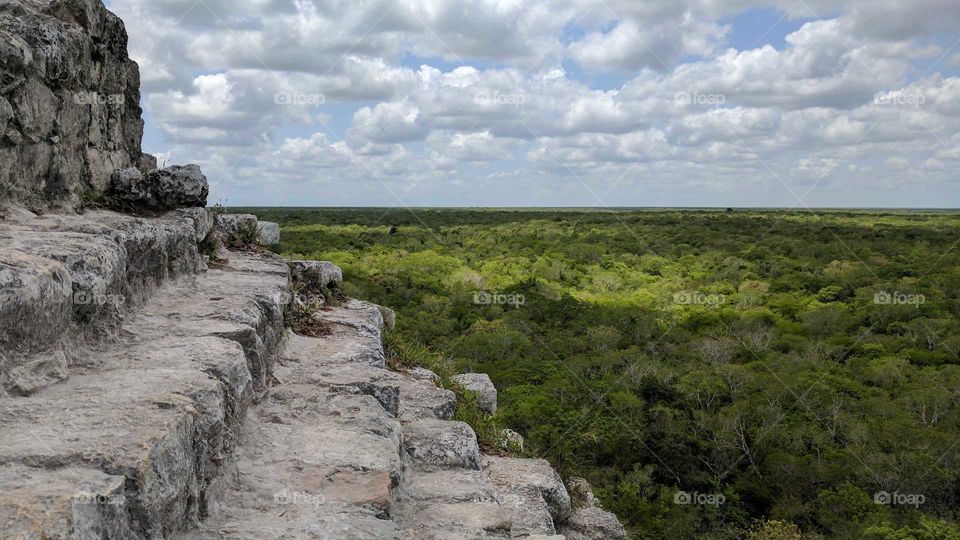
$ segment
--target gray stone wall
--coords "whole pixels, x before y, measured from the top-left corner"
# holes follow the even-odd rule
[[[127,55],[127,34],[122,21],[106,9],[100,0],[0,0],[0,204],[22,204],[34,209],[75,206],[82,193],[90,194],[104,192],[113,171],[141,163],[141,145],[143,122],[141,116],[138,66]]]

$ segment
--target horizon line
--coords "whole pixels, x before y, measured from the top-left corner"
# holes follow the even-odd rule
[[[960,211],[960,207],[870,207],[866,206],[808,207],[744,206],[632,206],[610,207],[568,206],[412,206],[397,206],[393,207],[368,205],[360,206],[330,206],[326,205],[314,206],[260,205],[221,205],[225,208],[302,209],[349,209],[394,210],[432,210],[437,209],[448,210],[570,210],[593,211],[668,210],[746,210],[807,211],[836,210],[840,211],[851,210],[908,211],[930,211],[947,212]]]

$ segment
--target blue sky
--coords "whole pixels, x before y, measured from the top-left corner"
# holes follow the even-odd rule
[[[539,0],[514,1],[361,0],[356,2],[268,0],[113,0],[107,4],[123,18],[131,35],[131,54],[141,65],[146,126],[144,148],[170,163],[198,162],[210,178],[215,199],[238,205],[461,206],[856,206],[956,207],[960,138],[960,6],[948,0],[876,1],[745,2],[732,0],[631,1]]]

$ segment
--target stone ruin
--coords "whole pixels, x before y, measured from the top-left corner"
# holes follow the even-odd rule
[[[206,209],[207,181],[197,166],[157,168],[156,160],[140,151],[142,130],[137,65],[127,57],[124,24],[97,0],[0,0],[0,347],[0,537],[15,539],[297,539],[626,538],[614,515],[601,509],[584,481],[575,479],[567,486],[545,460],[483,455],[471,426],[453,419],[457,397],[425,369],[395,372],[386,366],[382,337],[396,316],[388,309],[355,299],[339,299],[308,315],[327,330],[318,337],[299,335],[288,327],[303,291],[337,291],[343,272],[330,262],[283,260],[270,251],[238,242],[244,229],[267,245],[279,242],[279,227],[250,216],[223,216]],[[487,411],[496,411],[496,391],[487,377],[467,374],[460,378]],[[522,438],[512,431],[504,436],[522,447]]]

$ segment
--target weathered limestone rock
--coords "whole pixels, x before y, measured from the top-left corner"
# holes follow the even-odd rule
[[[401,537],[405,539],[453,540],[467,538],[509,538],[512,521],[498,502],[481,502],[445,503],[439,502],[418,509],[405,518],[401,523],[405,530]]]
[[[113,171],[135,165],[140,158],[143,123],[141,117],[138,67],[127,55],[127,37],[122,21],[107,10],[99,0],[66,0],[54,2],[0,1],[0,167],[0,200],[39,207],[76,204],[79,191],[103,192]]]
[[[188,503],[199,496],[199,481],[196,465],[208,459],[205,442],[222,428],[223,406],[218,384],[199,371],[185,372],[152,370],[73,377],[65,383],[48,388],[34,397],[0,400],[0,423],[4,432],[15,434],[0,441],[0,463],[52,468],[67,466],[95,468],[113,475],[123,475],[137,490],[128,502],[135,520],[130,526],[140,531],[172,531],[196,518],[197,508]]]
[[[207,179],[196,164],[184,166],[173,166],[160,170],[153,170],[144,175],[137,167],[131,167],[115,172],[111,177],[110,186],[106,194],[108,202],[117,209],[128,210],[164,211],[184,207],[205,207],[209,190]]]
[[[195,239],[198,244],[206,239],[213,230],[215,225],[215,218],[211,211],[205,208],[194,207],[178,210],[177,214],[193,223],[195,231]]]
[[[470,469],[448,469],[444,470],[427,471],[410,475],[408,480],[401,485],[399,489],[398,499],[411,503],[429,503],[440,501],[448,503],[461,502],[494,502],[498,500],[499,495],[487,476],[482,471]]]
[[[240,439],[239,426],[254,395],[254,368],[268,374],[282,335],[282,301],[289,289],[288,267],[275,255],[238,254],[230,271],[211,272],[190,283],[169,283],[125,325],[121,341],[100,343],[95,350],[78,352],[68,381],[41,389],[29,397],[0,398],[0,467],[42,467],[43,472],[31,473],[18,494],[22,501],[38,501],[17,508],[19,519],[50,532],[76,522],[94,532],[86,537],[73,532],[70,537],[102,538],[100,531],[122,531],[106,537],[128,538],[168,536],[196,521],[203,512],[214,479]],[[105,508],[72,506],[72,513],[41,502],[44,486],[63,486],[60,496],[73,496],[71,467],[117,476],[125,498],[119,516]],[[0,516],[10,508],[0,496]],[[189,238],[194,234],[191,226],[183,225]],[[394,462],[399,463],[398,451],[393,450]]]
[[[123,296],[124,278],[127,262],[125,249],[109,236],[67,232],[37,232],[27,231],[5,232],[0,229],[0,237],[9,242],[9,247],[61,263],[70,275],[72,287],[72,321],[92,337],[100,337],[112,334],[119,326],[126,302]]]
[[[414,367],[407,370],[406,373],[411,377],[417,380],[437,382],[439,378],[437,374],[425,368],[418,367]]]
[[[7,391],[22,395],[29,394],[46,385],[67,377],[67,361],[61,341],[63,329],[69,325],[72,311],[72,281],[67,271],[60,263],[15,250],[1,249],[0,254],[0,376]]]
[[[508,429],[503,429],[497,441],[499,447],[505,450],[522,451],[525,440],[524,437],[515,431]]]
[[[400,426],[383,400],[374,397],[382,388],[396,387],[397,374],[344,356],[334,359],[327,338],[307,338],[288,333],[288,346],[276,371],[276,385],[253,410],[245,424],[244,444],[239,450],[236,473],[223,476],[211,492],[210,516],[196,529],[178,537],[184,539],[214,538],[249,539],[272,538],[343,538],[374,539],[395,537],[393,493],[401,477]],[[343,346],[355,339],[354,350],[368,343],[366,325],[338,326],[330,337]],[[333,307],[332,319],[376,324],[365,317],[372,309],[363,303],[354,302],[352,307]]]
[[[562,523],[571,513],[571,500],[560,477],[545,460],[533,459],[503,458],[491,456],[485,456],[483,463],[484,470],[509,501],[505,506],[512,512],[513,531],[523,534],[544,534],[551,535],[556,533],[555,524]]]
[[[14,464],[0,465],[0,485],[5,486],[0,492],[0,522],[5,538],[134,538],[134,533],[129,529],[127,499],[125,494],[124,477],[106,474],[97,470],[73,467],[51,470]],[[24,511],[25,508],[44,508],[46,512],[33,514]]]
[[[398,417],[401,421],[412,421],[431,418],[443,420],[448,420],[453,418],[456,408],[456,396],[452,391],[438,388],[432,380],[419,380],[411,378],[403,378],[400,384],[400,399]]]
[[[424,419],[404,425],[402,447],[405,456],[415,465],[426,470],[441,468],[457,468],[480,469],[480,454],[475,432],[464,422],[453,422],[438,420]]]
[[[275,246],[280,244],[280,227],[278,223],[263,221],[258,221],[257,226],[258,240],[261,245],[268,246]]]
[[[143,153],[135,165],[139,169],[142,174],[146,175],[149,173],[158,169],[158,161],[156,157],[150,154]]]
[[[310,358],[313,363],[334,365],[358,363],[381,368],[387,367],[382,340],[383,321],[378,309],[374,304],[350,299],[346,304],[329,310],[316,313],[314,317],[330,326],[331,334],[320,339],[288,334],[284,356],[284,361],[297,363],[302,362],[302,358]]]
[[[129,308],[142,304],[156,288],[173,278],[197,272],[201,266],[196,241],[195,223],[181,216],[144,220],[98,210],[81,216],[70,214],[37,216],[28,212],[20,212],[0,224],[0,298],[0,376],[7,391],[20,395],[29,394],[66,376],[66,367],[72,360],[67,354],[85,343],[115,337]]]
[[[401,383],[400,378],[396,373],[380,368],[362,364],[338,365],[340,366],[301,364],[280,373],[282,380],[327,387],[334,392],[369,395],[375,398],[388,414],[395,417],[398,415]]]
[[[241,226],[250,226],[255,227],[257,222],[256,216],[249,214],[222,214],[218,216],[217,223],[218,227],[223,231],[229,234],[236,233]]]
[[[573,508],[578,509],[584,507],[593,507],[599,505],[590,485],[585,479],[577,477],[572,477],[567,482],[568,491],[570,495]]]
[[[334,288],[342,282],[343,278],[341,269],[332,263],[327,261],[288,261],[295,282],[303,283],[309,288],[313,287],[320,288]]]
[[[561,531],[569,540],[626,540],[626,534],[624,527],[613,514],[597,507],[589,507],[577,510],[571,515]]]
[[[256,240],[256,232],[257,220],[256,216],[249,214],[222,214],[217,217],[216,227],[223,243],[230,245],[244,243],[250,243]],[[244,235],[249,233],[251,233],[251,238],[240,238]]]
[[[278,257],[262,254],[237,254],[231,255],[230,266],[226,269],[211,270],[196,281],[176,284],[169,294],[158,295],[131,324],[144,339],[181,336],[208,336],[225,338],[238,343],[243,349],[256,394],[262,394],[269,383],[284,335],[284,302],[289,294],[289,285],[285,267]]]
[[[497,391],[495,387],[487,374],[468,373],[457,375],[453,377],[454,381],[461,385],[466,390],[470,392],[475,396],[477,404],[481,410],[491,413],[495,413],[497,408]]]
[[[563,528],[562,533],[570,540],[626,540],[626,532],[623,526],[617,519],[615,515],[600,508],[589,483],[581,478],[572,478],[567,482],[573,505],[573,511]]]
[[[383,317],[385,326],[387,330],[394,330],[396,325],[396,315],[395,311],[389,308],[380,305],[380,310]]]

